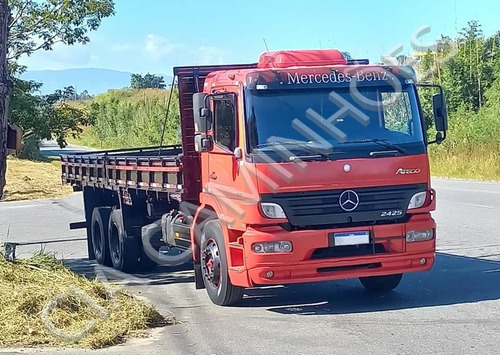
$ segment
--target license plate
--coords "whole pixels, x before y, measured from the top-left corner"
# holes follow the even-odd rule
[[[334,246],[359,245],[362,244],[370,244],[370,236],[368,231],[361,231],[359,232],[352,232],[334,233]]]

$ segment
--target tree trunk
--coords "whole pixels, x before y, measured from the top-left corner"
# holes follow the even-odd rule
[[[6,183],[7,145],[9,103],[9,99],[11,88],[11,81],[9,80],[7,63],[8,35],[8,26],[10,19],[10,10],[8,6],[8,0],[0,0],[0,200],[2,199],[4,188]]]

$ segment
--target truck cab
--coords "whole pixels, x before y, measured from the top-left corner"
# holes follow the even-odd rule
[[[244,287],[330,280],[357,277],[369,290],[386,291],[397,287],[403,273],[429,270],[434,262],[436,225],[430,213],[436,207],[436,194],[430,183],[427,130],[417,92],[417,79],[413,68],[364,64],[347,60],[336,50],[265,52],[255,67],[212,71],[205,77],[201,92],[193,94],[194,142],[200,160],[201,187],[198,212],[212,210],[216,218],[198,229],[192,226],[192,244],[198,278],[202,278],[212,300],[219,304],[231,303],[234,295]],[[442,89],[433,99],[437,136],[435,142],[440,142],[446,134],[446,111]]]

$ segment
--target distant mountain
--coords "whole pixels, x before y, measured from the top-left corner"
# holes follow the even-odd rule
[[[76,69],[58,70],[44,70],[28,71],[22,74],[21,78],[25,80],[31,80],[43,83],[41,90],[42,94],[52,93],[54,90],[61,89],[67,86],[74,86],[79,94],[86,89],[91,95],[95,95],[106,92],[110,89],[121,89],[130,85],[130,77],[132,73],[106,69],[88,68],[74,68]],[[167,84],[171,82],[171,77],[164,75],[164,79]]]

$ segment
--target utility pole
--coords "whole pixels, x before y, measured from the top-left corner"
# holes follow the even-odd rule
[[[8,36],[10,17],[10,10],[8,4],[8,0],[0,0],[0,200],[3,196],[3,191],[6,183],[7,157],[8,120],[9,108],[9,100],[12,84],[9,79],[7,62]]]

